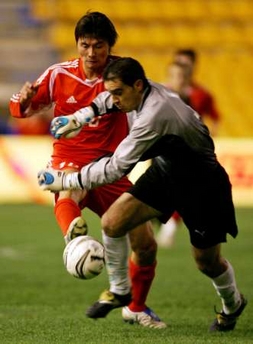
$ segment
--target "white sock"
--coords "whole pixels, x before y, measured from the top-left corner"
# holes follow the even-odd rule
[[[223,273],[219,276],[213,279],[212,280],[213,285],[221,299],[223,308],[223,310],[225,314],[229,314],[233,313],[240,307],[241,301],[241,297],[236,285],[235,276],[234,271],[232,266],[228,261],[228,269]]]
[[[130,280],[128,272],[129,245],[129,240],[128,236],[125,236],[117,238],[113,238],[109,237],[102,231],[103,242],[105,247],[106,257],[106,267],[109,279],[110,287],[110,291],[120,295],[124,295],[130,292],[131,287]]]

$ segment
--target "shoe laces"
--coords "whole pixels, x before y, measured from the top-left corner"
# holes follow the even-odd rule
[[[137,315],[138,322],[145,327],[156,328],[163,328],[167,327],[165,323],[160,320],[160,319],[151,309],[147,308],[146,310]]]

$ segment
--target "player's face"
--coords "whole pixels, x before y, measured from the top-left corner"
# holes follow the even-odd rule
[[[107,60],[107,58],[110,52],[110,48],[108,42],[105,41],[101,39],[97,39],[92,37],[82,37],[84,38],[79,38],[77,44],[77,48],[78,52],[82,59],[84,66],[85,73],[91,71],[100,74],[103,70],[106,64]]]
[[[129,86],[125,84],[120,80],[119,79],[115,79],[113,80],[105,81],[105,87],[110,93],[112,97],[114,105],[119,108],[122,112],[129,112],[135,110],[137,110],[141,102],[142,98],[142,93],[143,85],[142,80],[137,80],[133,86]]]
[[[186,83],[186,78],[184,74],[184,70],[180,67],[175,65],[173,65],[169,67],[168,71],[168,75],[169,85],[172,90],[176,92],[181,92]]]
[[[192,73],[194,69],[194,63],[189,56],[182,54],[177,54],[175,57],[174,61],[183,65],[184,65],[188,66],[191,70]]]

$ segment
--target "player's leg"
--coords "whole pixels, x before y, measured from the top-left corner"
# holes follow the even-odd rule
[[[120,237],[126,234],[131,230],[156,217],[161,216],[161,212],[144,203],[136,198],[129,192],[125,192],[115,201],[105,213],[102,217],[102,225],[107,235],[111,237]]]
[[[235,238],[238,232],[231,192],[231,186],[228,176],[225,171],[220,165],[215,170],[209,170],[204,174],[198,176],[199,180],[195,182],[193,196],[187,193],[188,199],[187,210],[183,212],[182,216],[190,232],[191,242],[193,246],[193,255],[199,270],[211,279],[214,287],[221,300],[222,306],[222,311],[216,315],[216,318],[210,328],[211,331],[226,331],[233,330],[236,324],[237,319],[246,305],[246,301],[237,288],[235,276],[233,268],[229,262],[221,255],[221,244],[227,241],[227,233]],[[187,197],[181,199],[183,203]],[[202,183],[200,182],[202,177]]]
[[[128,264],[129,253],[126,249],[128,240],[128,234],[117,238],[112,238],[108,236],[103,232],[103,242],[106,248],[107,256],[107,268],[110,284],[110,290],[101,294],[100,299],[89,308],[86,312],[87,316],[94,318],[105,317],[112,309],[129,304],[130,300],[127,297],[132,289],[133,302],[132,300],[132,310],[141,311],[148,309],[145,303],[154,276],[154,272],[156,264],[156,252],[157,246],[153,234],[150,223],[148,222],[131,231],[130,242],[132,254]],[[96,200],[96,204],[93,204],[92,209],[98,213],[103,211],[96,207],[104,202],[108,204],[107,199],[114,194],[113,198],[117,200],[119,193],[119,187],[122,194],[122,182],[124,186],[124,181],[116,184],[99,188],[90,193]],[[130,274],[131,281],[127,278]],[[129,187],[129,180],[126,185]],[[111,198],[109,203],[112,203]]]
[[[155,240],[151,222],[148,222],[129,232],[129,234],[132,252],[129,262],[129,269],[132,285],[132,302],[128,306],[128,310],[133,313],[133,317],[135,312],[142,312],[147,309],[146,302],[147,298],[155,273],[156,261],[157,245]],[[137,164],[128,177],[134,184],[138,179],[147,169],[151,164],[151,160],[143,162]]]
[[[154,239],[151,223],[147,222],[146,223],[137,227],[131,231],[129,233],[130,242],[132,251],[131,256],[129,260],[129,271],[132,284],[132,301],[129,305],[129,309],[134,312],[139,312],[145,310],[147,297],[153,280],[155,275],[157,245]]]
[[[222,311],[218,313],[216,318],[210,328],[211,331],[229,331],[234,329],[237,319],[240,315],[245,307],[247,302],[243,295],[239,291],[237,287],[234,271],[232,265],[225,259],[221,255],[221,245],[219,244],[212,247],[204,249],[200,249],[192,246],[193,255],[198,268],[200,271],[210,278],[215,289],[222,302]]]
[[[167,326],[153,311],[148,308],[145,302],[154,276],[154,272],[156,264],[156,245],[150,224],[147,220],[160,215],[160,213],[137,199],[128,193],[125,193],[117,199],[102,217],[102,225],[106,233],[119,239],[119,235],[124,236],[126,232],[130,230],[129,234],[132,239],[132,243],[133,251],[130,262],[130,273],[132,284],[133,301],[128,306],[123,308],[122,313],[124,320],[131,323],[135,322],[143,326],[162,329]]]
[[[130,304],[122,309],[122,314],[124,321],[131,323],[138,323],[144,326],[154,328],[165,328],[166,324],[146,305],[148,295],[155,275],[157,245],[154,239],[153,231],[150,222],[146,222],[146,223],[137,227],[129,232],[130,241],[132,250],[131,256],[129,260],[129,270],[132,286],[132,300]]]
[[[87,192],[84,190],[66,190],[55,194],[55,199],[54,212],[56,220],[63,234],[66,244],[71,240],[77,236],[87,234],[88,230],[86,221],[82,218],[81,209],[79,205],[82,199],[86,196]],[[79,171],[81,167],[76,163],[70,160],[63,160],[59,158],[53,158],[48,164],[48,166],[57,170],[63,169],[69,172],[74,172]]]
[[[79,206],[79,202],[85,197],[85,191],[79,190],[70,190],[66,191],[61,191],[56,197],[54,209],[55,216],[58,224],[64,236],[66,244],[71,240],[77,236],[87,234],[88,228],[86,221],[82,218],[81,210]]]

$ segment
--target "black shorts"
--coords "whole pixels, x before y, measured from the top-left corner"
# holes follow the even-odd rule
[[[161,212],[162,216],[158,219],[165,224],[175,210],[179,213],[189,231],[191,243],[197,248],[207,248],[226,241],[227,232],[235,238],[238,232],[235,216],[235,212],[231,192],[231,186],[228,175],[222,166],[218,163],[214,166],[207,166],[199,164],[189,165],[188,168],[166,161],[166,164],[162,166],[158,163],[154,162],[150,167],[137,181],[128,192],[141,201],[146,204]]]

